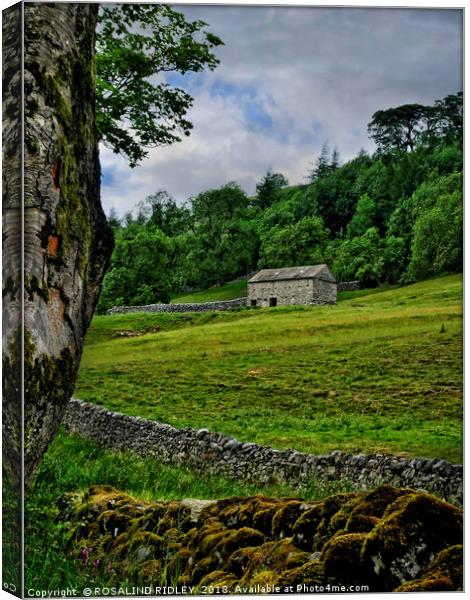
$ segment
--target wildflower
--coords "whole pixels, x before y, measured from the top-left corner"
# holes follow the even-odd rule
[[[92,550],[92,548],[86,547],[85,546],[82,550],[82,564],[85,566],[87,566],[89,561],[89,557]]]

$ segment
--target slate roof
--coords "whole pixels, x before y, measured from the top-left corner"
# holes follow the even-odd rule
[[[299,280],[300,279],[313,279],[319,277],[323,270],[325,269],[329,272],[328,266],[325,264],[319,264],[319,265],[295,267],[276,269],[264,269],[255,274],[247,283],[254,283],[266,281]]]

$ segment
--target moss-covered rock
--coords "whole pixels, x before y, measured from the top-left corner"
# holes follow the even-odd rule
[[[463,590],[463,545],[455,545],[441,551],[431,562],[419,579],[406,582],[398,587],[395,591],[403,592],[410,591],[416,592],[421,591],[459,591]]]
[[[355,501],[359,496],[359,494],[353,493],[342,493],[325,499],[322,504],[321,518],[315,533],[312,546],[315,551],[320,551],[324,545],[335,532],[342,528],[342,523],[344,519],[340,520],[334,518],[344,505],[351,506],[351,501]]]
[[[217,570],[210,573],[203,578],[195,591],[197,593],[224,593],[233,591],[237,581],[232,573],[222,570]]]
[[[409,580],[416,579],[439,552],[444,549],[462,542],[462,513],[458,508],[426,493],[416,492],[405,494],[399,497],[387,507],[382,518],[369,534],[364,544],[361,556],[364,563],[371,567],[375,575],[377,588],[394,589]]]
[[[226,567],[228,571],[229,571],[239,578],[246,574],[253,568],[259,564],[259,558],[258,548],[254,547],[245,547],[233,552],[227,562]]]
[[[366,534],[362,533],[349,533],[341,535],[336,535],[328,541],[324,547],[320,558],[323,563],[323,569],[325,578],[333,584],[340,582],[347,582],[348,585],[355,584],[361,584],[369,579],[368,574],[361,559],[361,553],[362,547],[366,538]]]
[[[292,535],[293,528],[300,515],[308,509],[308,505],[299,501],[294,500],[280,506],[274,514],[272,521],[272,535],[281,539]]]
[[[323,508],[323,503],[318,503],[311,507],[300,516],[295,523],[292,529],[293,539],[296,545],[303,550],[313,550],[314,539],[319,525],[322,520]]]
[[[253,527],[258,530],[266,534],[266,535],[270,535],[272,531],[272,521],[274,516],[278,509],[277,504],[271,504],[270,506],[261,508],[254,514],[253,521]]]
[[[185,528],[185,513],[178,504],[170,503],[165,504],[141,502],[109,486],[93,486],[82,495],[68,494],[59,499],[58,505],[61,512],[71,524],[70,545],[73,553],[82,563],[84,567],[93,569],[94,575],[101,570],[108,579],[114,574],[118,579],[123,576],[132,578],[135,582],[157,581],[164,576],[169,559],[180,550],[179,540],[183,537]],[[176,524],[183,527],[169,527]]]
[[[250,587],[263,587],[272,586],[274,581],[277,579],[277,573],[275,570],[265,569],[256,573],[250,580]]]
[[[454,591],[457,589],[453,586],[451,578],[443,576],[433,578],[421,578],[417,580],[406,582],[394,590],[397,592],[413,592],[436,591]]]
[[[371,531],[382,517],[387,507],[391,504],[398,498],[413,492],[414,490],[394,488],[388,485],[384,485],[371,492],[364,495],[358,498],[348,513],[347,521],[344,525],[346,532],[367,532]]]
[[[320,501],[305,502],[300,499],[232,498],[200,506],[193,512],[189,502],[145,503],[107,486],[95,486],[82,494],[69,494],[60,499],[59,506],[64,520],[70,522],[70,545],[74,556],[88,570],[92,564],[94,578],[101,572],[108,579],[138,584],[189,585],[210,593],[227,593],[289,586],[292,591],[309,591],[304,586],[347,585],[368,585],[371,591],[457,590],[462,588],[462,515],[459,509],[428,494],[385,486],[370,493],[339,494]]]
[[[325,579],[324,566],[322,562],[318,560],[309,560],[301,566],[294,569],[290,569],[279,575],[275,582],[275,585],[284,586],[293,586],[293,590],[297,590],[299,586],[321,586],[325,584]]]
[[[239,498],[237,503],[232,503],[220,511],[217,516],[224,524],[230,527],[254,527],[254,523],[255,515],[261,511],[272,508],[278,505],[279,501],[258,495],[252,498],[244,499],[241,502]]]

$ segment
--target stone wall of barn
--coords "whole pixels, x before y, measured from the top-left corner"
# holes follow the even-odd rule
[[[332,304],[330,303],[336,303],[337,289],[337,284],[333,281],[328,281],[321,279],[297,279],[293,280],[271,281],[264,281],[248,283],[248,306],[267,307],[275,305],[279,306],[284,305]]]
[[[363,288],[364,287],[361,282],[357,280],[352,280],[354,281],[346,281],[338,282],[338,292],[349,291],[357,291]]]
[[[336,282],[326,281],[322,278],[320,279],[314,280],[313,298],[312,303],[315,304],[332,304],[336,303],[337,297],[337,286]]]

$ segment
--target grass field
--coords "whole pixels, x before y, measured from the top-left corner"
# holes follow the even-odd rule
[[[153,459],[145,459],[124,453],[110,453],[92,442],[60,433],[54,440],[43,460],[32,488],[26,496],[25,553],[25,589],[46,590],[63,589],[67,587],[81,589],[97,582],[90,579],[90,572],[81,568],[79,562],[69,557],[67,525],[57,522],[57,498],[64,493],[86,489],[93,484],[110,485],[144,500],[168,500],[185,498],[218,499],[234,495],[249,496],[259,493],[278,497],[299,495],[297,491],[283,485],[267,485],[263,486],[234,482],[219,476],[210,477],[181,468],[176,468],[159,464]],[[301,490],[302,497],[310,499],[320,498],[347,489],[332,485],[328,487],[317,487],[312,483],[311,487]]]
[[[324,453],[338,448],[350,452],[384,451],[402,455],[440,457],[459,462],[462,448],[462,276],[450,276],[401,288],[367,294],[358,293],[332,307],[287,307],[220,313],[186,314],[135,314],[95,317],[87,338],[75,395],[117,411],[159,420],[177,426],[205,427],[231,435],[243,441],[252,441],[277,447]]]
[[[215,301],[228,300],[245,297],[247,294],[247,280],[241,280],[228,283],[219,287],[215,287],[204,290],[179,295],[171,300],[172,303],[191,303]]]

